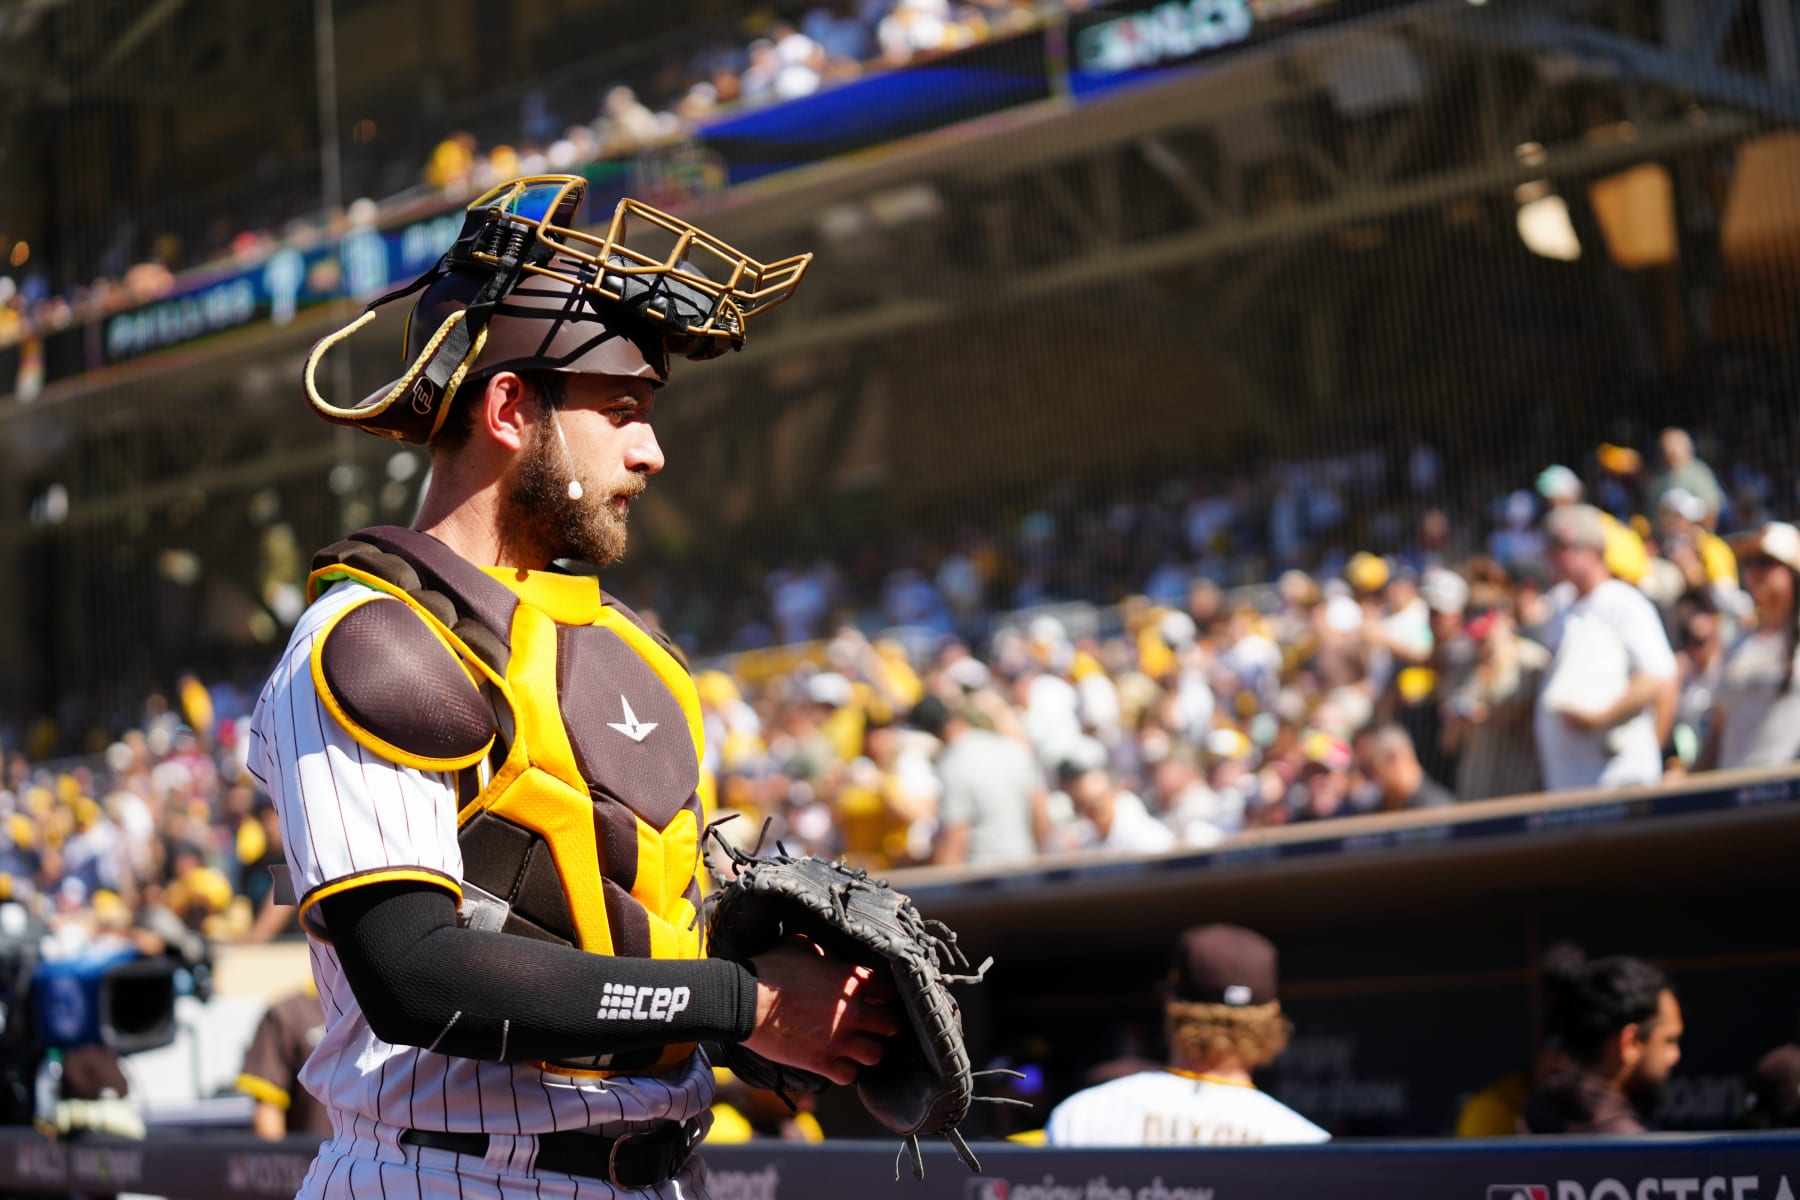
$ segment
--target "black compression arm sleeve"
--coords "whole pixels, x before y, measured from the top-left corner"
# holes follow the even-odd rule
[[[705,1039],[739,1041],[751,1033],[756,1011],[756,980],[748,969],[723,959],[661,960],[603,956],[521,937],[457,927],[455,901],[445,890],[418,883],[372,883],[321,899],[320,910],[350,987],[376,1035],[391,1044],[421,1046],[456,1056],[496,1061],[575,1058]]]

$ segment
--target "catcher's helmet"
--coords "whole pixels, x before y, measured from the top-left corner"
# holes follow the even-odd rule
[[[472,371],[542,369],[648,378],[658,387],[667,381],[669,355],[705,360],[744,346],[748,319],[790,297],[812,259],[810,253],[763,265],[680,219],[629,199],[621,200],[603,237],[573,228],[586,183],[578,176],[531,176],[500,186],[470,204],[459,238],[431,270],[407,287],[376,299],[353,323],[318,342],[308,357],[304,381],[311,404],[325,419],[422,445],[439,432],[459,385]],[[317,391],[317,367],[326,352],[372,320],[378,307],[424,289],[408,320],[405,351],[408,370],[349,409],[332,405]],[[626,244],[627,223],[634,219],[675,238],[672,250],[659,258]],[[713,281],[690,260],[698,253],[710,257],[725,278]]]

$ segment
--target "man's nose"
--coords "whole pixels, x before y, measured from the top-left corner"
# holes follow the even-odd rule
[[[624,464],[628,469],[646,474],[655,474],[663,468],[665,459],[654,431],[648,422],[638,422],[638,434],[626,454]]]

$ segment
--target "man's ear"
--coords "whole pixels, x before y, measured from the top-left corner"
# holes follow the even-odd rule
[[[1624,1026],[1615,1037],[1615,1045],[1621,1063],[1628,1067],[1634,1066],[1643,1053],[1646,1041],[1644,1027],[1638,1023],[1632,1023]]]
[[[522,378],[514,372],[500,370],[489,378],[483,395],[478,403],[477,424],[490,440],[508,450],[517,452],[523,445],[530,391]]]

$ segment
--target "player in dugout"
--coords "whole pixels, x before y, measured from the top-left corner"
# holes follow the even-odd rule
[[[1164,1008],[1170,1063],[1161,1070],[1132,1073],[1074,1094],[1052,1110],[1046,1126],[1046,1144],[1069,1147],[1275,1144],[1328,1142],[1329,1133],[1256,1087],[1251,1073],[1273,1061],[1285,1047],[1292,1031],[1276,997],[1277,953],[1272,943],[1251,929],[1215,923],[1186,930],[1175,945]]]
[[[460,1195],[704,1197],[704,1170],[693,1151],[707,1131],[714,1077],[701,1041],[729,1042],[843,1084],[879,1060],[897,1021],[891,982],[792,939],[746,962],[700,957],[701,718],[692,680],[675,649],[565,559],[604,567],[624,552],[630,506],[665,461],[651,418],[672,357],[704,359],[742,346],[749,321],[792,294],[811,256],[760,264],[693,226],[627,199],[602,234],[576,229],[583,180],[545,175],[503,185],[471,204],[460,237],[433,270],[315,347],[305,371],[309,399],[324,418],[430,448],[431,477],[413,528],[367,528],[315,557],[306,610],[255,709],[250,764],[276,804],[327,1027],[299,1080],[329,1108],[332,1129],[299,1193],[302,1198]],[[347,408],[317,391],[318,361],[390,302],[413,294],[404,376]]]

